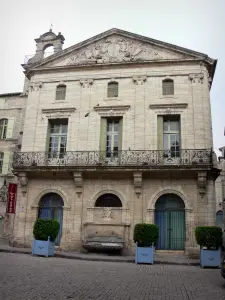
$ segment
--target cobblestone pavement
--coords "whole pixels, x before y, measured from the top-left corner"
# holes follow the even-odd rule
[[[102,300],[136,300],[140,299],[147,300],[157,300],[162,299],[175,300],[179,299],[196,300],[202,299],[203,300],[221,300],[225,299],[225,281],[220,275],[220,269],[200,269],[200,267],[191,266],[149,265],[137,265],[130,263],[122,263],[100,262],[84,261],[55,258],[33,257],[29,255],[20,254],[0,253],[0,300],[12,300],[37,300],[41,299],[56,300],[60,299],[81,300],[97,299]]]

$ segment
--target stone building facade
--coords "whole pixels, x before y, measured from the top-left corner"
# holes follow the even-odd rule
[[[62,50],[64,39],[60,32],[57,36],[51,30],[36,39],[37,49],[35,56],[24,65],[26,77],[24,91],[28,94],[25,117],[21,150],[14,154],[13,167],[19,183],[13,235],[10,241],[15,245],[30,245],[32,241],[32,227],[37,218],[58,218],[62,228],[55,244],[66,250],[80,250],[94,239],[104,242],[104,238],[122,240],[124,254],[134,252],[133,229],[135,224],[141,222],[157,223],[160,228],[160,240],[156,248],[164,250],[184,250],[188,253],[196,252],[197,247],[194,236],[194,228],[199,225],[214,225],[216,208],[215,193],[215,181],[219,173],[213,149],[210,98],[210,90],[217,62],[204,54],[117,29],[112,29],[66,49]],[[48,46],[53,46],[55,54],[44,59],[43,53]]]
[[[15,215],[6,214],[7,197],[8,185],[9,182],[17,183],[17,179],[14,175],[12,171],[12,162],[13,152],[21,149],[23,124],[27,96],[21,92],[19,93],[1,94],[0,97],[0,236],[10,236],[12,233],[12,226]]]

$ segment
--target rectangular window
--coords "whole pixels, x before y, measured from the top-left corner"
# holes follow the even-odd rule
[[[118,154],[121,149],[122,151],[122,127],[123,119],[121,118],[102,118],[101,121],[101,128],[100,147],[101,155],[108,157],[106,158],[118,157]]]
[[[116,157],[118,156],[119,144],[119,119],[107,119],[107,127],[106,146],[106,155],[107,157],[116,156]]]
[[[49,125],[49,146],[48,150],[49,152],[49,156],[52,158],[57,158],[55,157],[63,158],[66,151],[67,138],[68,120],[69,119],[59,119],[57,120],[50,120]]]
[[[179,116],[164,116],[163,119],[163,141],[164,157],[179,157],[180,155],[180,120]]]

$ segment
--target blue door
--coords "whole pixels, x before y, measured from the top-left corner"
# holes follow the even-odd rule
[[[48,193],[41,198],[39,205],[39,213],[38,217],[41,219],[54,219],[58,221],[60,225],[60,228],[59,233],[55,241],[55,245],[60,245],[60,241],[62,236],[63,213],[63,206],[64,204],[62,199],[58,194],[54,193]]]
[[[159,228],[159,238],[157,246],[157,249],[166,250],[184,250],[185,242],[185,213],[184,204],[181,198],[176,195],[171,194],[167,194],[160,197],[157,201],[155,207],[155,222]]]

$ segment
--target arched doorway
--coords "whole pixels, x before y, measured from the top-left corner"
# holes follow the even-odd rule
[[[159,227],[159,240],[157,245],[157,249],[168,250],[184,250],[185,242],[185,206],[183,200],[178,196],[174,194],[165,194],[158,199],[155,205],[155,222]]]
[[[60,245],[60,242],[62,234],[63,213],[63,209],[64,203],[62,199],[58,194],[54,193],[49,193],[44,195],[41,199],[39,203],[38,218],[43,219],[56,219],[60,224],[60,230],[58,235],[55,241],[55,245]]]

